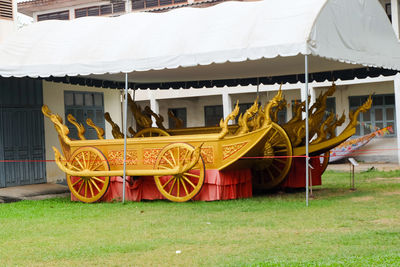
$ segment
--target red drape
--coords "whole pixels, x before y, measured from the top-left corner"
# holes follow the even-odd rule
[[[305,158],[293,158],[292,166],[287,178],[280,187],[287,188],[305,188],[306,186],[305,160]],[[319,185],[323,184],[321,183],[322,169],[321,164],[319,158],[310,158],[309,162],[314,169],[311,170],[309,177],[310,179],[309,184],[313,186]]]
[[[222,171],[214,170],[206,170],[206,174],[204,184],[201,190],[194,200],[207,201],[223,200],[252,197],[252,177],[250,169],[243,169],[241,170]],[[143,199],[150,200],[161,199],[165,199],[158,190],[155,184],[153,177],[150,176],[146,177],[141,177],[133,182],[133,184],[126,183],[126,194],[125,196],[127,201],[140,201]],[[122,177],[110,177],[110,185],[106,193],[100,201],[122,201],[122,185],[123,181]],[[76,201],[77,200],[71,193],[71,200]]]

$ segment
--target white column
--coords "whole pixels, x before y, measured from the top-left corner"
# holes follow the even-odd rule
[[[131,0],[127,0],[125,4],[125,7],[126,13],[131,13],[132,11],[132,2]]]
[[[226,92],[225,91],[222,95],[223,108],[223,112],[224,120],[232,111],[232,105],[231,96]],[[227,124],[232,124],[233,122],[231,121]]]
[[[157,99],[155,98],[153,93],[151,93],[149,94],[150,98],[150,107],[153,112],[157,114],[159,114],[159,104]],[[157,127],[156,123],[154,118],[152,117],[153,124],[152,125],[153,127]]]
[[[70,8],[69,11],[69,16],[70,20],[76,19],[75,18],[75,9],[74,8]]]
[[[305,86],[307,85],[303,84],[301,86],[301,100],[302,102],[306,100],[307,95]],[[315,101],[315,92],[314,88],[310,87],[310,84],[308,87],[308,93],[309,95],[311,91],[311,100],[309,104],[308,102],[309,106],[313,103],[312,97],[313,99],[313,96],[312,96],[314,93],[314,103]],[[302,113],[302,117],[304,120],[305,116],[305,112]]]
[[[399,37],[399,0],[391,0],[391,11],[392,25],[394,30],[397,37],[398,39]]]
[[[394,79],[394,89],[395,99],[396,123],[395,121],[396,125],[397,143],[397,153],[399,165],[400,165],[400,74],[398,73],[397,73]]]
[[[316,95],[315,88],[309,86],[310,97],[310,101],[309,105],[311,106],[315,103],[316,99]]]

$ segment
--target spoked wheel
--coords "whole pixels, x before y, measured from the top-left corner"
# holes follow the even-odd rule
[[[262,189],[266,190],[274,188],[282,182],[286,177],[291,168],[293,151],[290,140],[284,129],[275,123],[272,123],[272,127],[267,134],[267,141],[263,150],[263,156],[266,157],[256,164],[260,170],[255,173],[255,178],[253,182],[255,189]]]
[[[134,135],[134,138],[139,137],[149,137],[166,136],[170,136],[170,134],[164,130],[163,130],[159,128],[146,128],[141,130]]]
[[[73,195],[81,201],[83,202],[90,203],[94,202],[100,199],[106,192],[108,188],[109,184],[109,177],[85,177],[73,176],[67,175],[67,180],[69,188]],[[101,151],[93,147],[81,147],[75,151],[72,155],[70,164],[72,165],[74,171],[81,171],[85,170],[94,171],[109,171],[110,169],[109,165],[106,158]]]
[[[203,186],[205,174],[205,168],[204,161],[200,155],[199,159],[192,169],[186,172],[175,175],[161,176],[154,176],[155,182],[158,189],[163,196],[168,199],[175,202],[184,202],[189,200],[196,196]],[[155,165],[155,169],[172,169],[176,166],[180,166],[191,161],[191,155],[194,149],[191,145],[184,143],[174,143],[168,145],[162,149],[157,158]]]

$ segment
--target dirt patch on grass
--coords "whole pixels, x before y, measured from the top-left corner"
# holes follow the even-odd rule
[[[376,182],[393,183],[400,183],[400,177],[387,177],[389,178],[382,177],[378,177],[376,178],[368,179],[369,184],[370,183],[372,182]]]
[[[361,197],[353,197],[351,200],[354,202],[364,202],[374,200],[374,197],[370,196],[365,196]]]
[[[399,223],[396,219],[388,218],[381,218],[383,219],[379,219],[372,221],[372,223],[377,224],[391,226],[398,225]]]
[[[392,192],[384,192],[383,195],[386,196],[400,195],[400,191],[396,191]]]

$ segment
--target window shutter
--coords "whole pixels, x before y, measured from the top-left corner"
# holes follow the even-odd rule
[[[13,13],[12,4],[12,0],[0,0],[0,18],[13,19]]]

